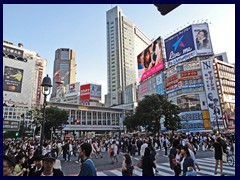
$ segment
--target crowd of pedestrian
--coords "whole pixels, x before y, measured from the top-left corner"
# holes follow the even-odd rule
[[[214,174],[217,174],[218,165],[220,165],[220,175],[224,175],[222,163],[223,163],[222,156],[226,149],[228,143],[232,148],[235,141],[234,135],[230,137],[218,134],[201,134],[197,135],[187,134],[179,134],[175,135],[161,134],[163,135],[149,136],[115,137],[98,139],[100,138],[88,138],[76,140],[63,140],[44,141],[42,150],[40,147],[39,141],[27,139],[19,141],[15,140],[5,140],[3,143],[3,176],[63,176],[63,173],[60,160],[62,158],[66,162],[72,161],[74,156],[80,168],[79,176],[95,176],[97,175],[95,166],[92,160],[93,158],[98,159],[103,159],[102,152],[107,152],[110,164],[117,163],[120,157],[120,151],[122,154],[122,176],[130,176],[134,175],[134,166],[131,157],[136,155],[140,156],[140,160],[139,166],[142,170],[142,176],[154,176],[154,172],[160,171],[157,167],[157,160],[156,156],[158,150],[165,150],[164,155],[169,158],[170,167],[174,172],[176,176],[193,176],[197,175],[197,171],[201,171],[196,158],[197,151],[214,151],[215,165]]]

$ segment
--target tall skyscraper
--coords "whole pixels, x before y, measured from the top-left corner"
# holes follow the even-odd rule
[[[53,73],[53,86],[52,90],[51,99],[52,100],[55,98],[60,98],[58,97],[62,95],[58,95],[60,94],[64,94],[64,92],[62,92],[64,88],[67,84],[71,84],[76,82],[76,64],[75,53],[72,49],[66,48],[60,48],[55,51],[55,57]]]
[[[136,84],[136,70],[137,56],[142,50],[148,46],[151,42],[127,17],[123,15],[122,10],[117,6],[107,11],[106,21],[107,19],[107,48],[108,70],[108,93],[107,97],[106,102],[108,102],[108,106],[112,106],[116,105],[123,104],[126,98],[125,88],[132,84]],[[133,98],[133,102],[137,98]]]

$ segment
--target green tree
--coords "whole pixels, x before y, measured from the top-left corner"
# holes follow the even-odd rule
[[[135,115],[137,114],[132,114],[134,115],[127,116],[124,121],[124,125],[126,125],[127,129],[131,131],[136,130],[137,130],[137,128],[140,124],[140,123],[137,116]]]
[[[156,133],[156,132],[160,133],[160,118],[163,117],[165,118],[165,127],[170,130],[176,130],[179,125],[180,121],[180,119],[178,116],[179,112],[180,114],[180,110],[178,107],[168,100],[166,95],[152,94],[154,95],[151,95],[145,96],[143,100],[138,103],[138,107],[136,109],[136,117],[138,117],[139,123],[144,127],[150,129]]]
[[[57,128],[58,127],[62,124],[65,123],[66,125],[68,117],[68,113],[66,110],[60,109],[57,107],[46,107],[45,112],[46,112],[45,117],[45,124],[44,133],[46,138],[49,139],[50,139],[51,135],[51,131],[50,130],[53,126]],[[43,119],[43,108],[38,109],[36,108],[27,112],[27,115],[32,117],[33,121],[33,123],[36,127],[40,127]]]
[[[180,118],[179,116],[180,112],[181,112],[179,107],[171,102],[168,101],[165,105],[165,111],[163,113],[165,121],[164,120],[164,125],[167,129],[172,131],[172,135],[173,134],[175,130],[179,129],[181,125],[180,124],[181,119]]]

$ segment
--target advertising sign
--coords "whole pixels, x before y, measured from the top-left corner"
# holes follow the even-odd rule
[[[206,60],[202,60],[201,63],[202,72],[204,84],[207,101],[209,112],[210,117],[211,121],[216,121],[216,117],[217,117],[219,121],[222,117],[222,113],[221,110],[220,103],[219,99],[216,85],[216,81],[214,73],[213,65],[213,61],[212,59],[208,59]]]
[[[90,84],[88,84],[80,86],[80,101],[90,100]]]
[[[183,77],[196,76],[198,75],[198,71],[183,71],[185,72],[180,72],[180,75],[183,79]]]
[[[188,112],[182,112],[180,113],[180,117],[182,121],[199,120],[203,120],[202,113],[201,111],[190,111]]]
[[[91,84],[90,88],[91,86],[90,99],[95,100],[101,100],[101,85],[97,85]]]
[[[12,55],[18,57],[23,57],[23,50],[20,50],[12,47],[4,46],[3,44],[3,53],[10,55]]]
[[[6,91],[21,93],[22,84],[23,74],[23,69],[19,69],[7,66],[5,66],[4,73],[3,90]]]
[[[68,91],[69,93],[76,92],[76,88],[75,84],[69,84]]]
[[[225,53],[215,54],[214,59],[221,61],[229,63],[228,62],[227,54],[224,52]]]
[[[157,39],[141,53],[137,56],[138,64],[138,74],[139,82],[143,82],[142,81],[158,72],[164,68],[164,63],[163,59],[162,50],[161,37],[160,37]]]
[[[20,122],[18,121],[4,120],[3,123],[3,130],[6,131],[18,131],[20,126]]]
[[[163,95],[164,94],[163,90],[163,86],[162,73],[160,73],[160,74],[156,76],[156,80],[157,90],[157,94]]]
[[[198,55],[213,55],[212,45],[211,42],[209,30],[207,22],[203,24],[193,24],[192,27],[194,41],[195,47],[196,50]]]
[[[36,104],[39,105],[40,104],[41,96],[41,90],[42,76],[43,72],[41,68],[39,68],[38,77],[37,91],[36,100]]]
[[[193,53],[195,50],[194,42],[193,39],[192,28],[193,27],[189,26],[184,29],[176,33],[165,40],[165,43],[166,55],[168,63],[168,67],[169,67],[178,63],[186,60],[190,58],[194,57],[195,53]]]

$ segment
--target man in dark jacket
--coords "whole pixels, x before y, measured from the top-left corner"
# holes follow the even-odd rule
[[[34,173],[34,176],[64,176],[62,171],[59,169],[54,169],[53,167],[56,161],[56,158],[54,153],[48,153],[44,156],[43,161],[43,167],[41,171],[36,171],[38,172]]]

